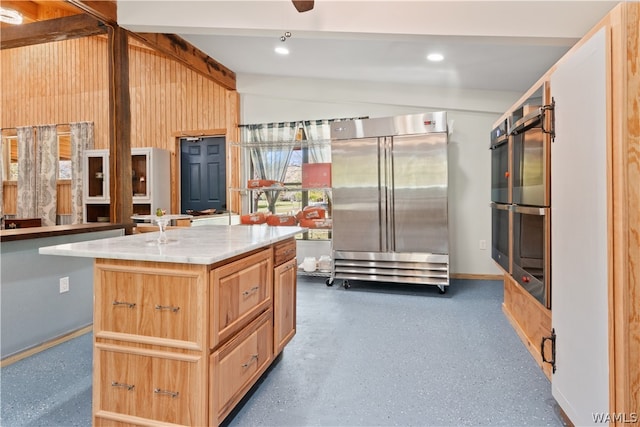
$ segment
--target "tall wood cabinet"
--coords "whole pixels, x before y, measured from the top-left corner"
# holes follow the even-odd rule
[[[154,213],[158,208],[170,210],[171,191],[170,186],[170,154],[168,150],[150,147],[131,149],[133,206],[133,212],[142,215],[148,215]],[[109,222],[110,203],[109,182],[109,150],[86,150],[84,156],[84,177],[83,184],[84,222]]]
[[[570,421],[576,425],[636,425],[640,419],[640,267],[640,166],[638,160],[640,149],[640,111],[637,107],[640,95],[640,5],[636,1],[619,4],[566,55],[540,79],[550,81],[551,93],[555,101],[555,138],[551,150],[551,220],[551,292],[552,309],[547,317],[517,283],[505,275],[505,311],[538,362],[548,370],[551,365],[543,362],[543,358],[555,364],[550,373],[552,394]],[[541,336],[552,338],[541,342]]]
[[[95,425],[188,425],[192,426],[219,425],[268,367],[295,333],[295,293],[296,287],[295,262],[295,240],[292,238],[220,263],[209,265],[180,264],[104,259],[96,259],[94,278],[95,287],[93,420]]]

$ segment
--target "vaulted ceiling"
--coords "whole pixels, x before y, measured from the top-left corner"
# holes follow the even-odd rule
[[[289,0],[209,0],[205,1],[147,0],[118,1],[118,24],[132,31],[176,33],[235,72],[240,80],[243,74],[259,74],[267,76],[304,77],[412,84],[461,89],[525,91],[618,2],[612,1],[466,1],[316,0],[313,10],[299,14]],[[432,51],[439,51],[446,58],[438,63],[427,62],[425,56]],[[277,46],[289,48],[289,56],[279,56],[273,52]],[[279,40],[287,31],[292,35],[283,42]]]
[[[320,78],[423,85],[456,89],[496,90],[522,92],[532,84],[615,5],[617,1],[497,1],[469,0],[465,1],[317,0],[312,11],[298,13],[289,0],[119,0],[118,5],[118,24],[133,32],[177,34],[238,75],[255,74],[267,76]],[[27,23],[82,13],[79,9],[65,1],[3,1],[2,6],[20,10]],[[426,61],[426,54],[436,51],[444,55],[444,61],[436,63]],[[274,47],[287,47],[289,55],[281,56],[274,53]]]

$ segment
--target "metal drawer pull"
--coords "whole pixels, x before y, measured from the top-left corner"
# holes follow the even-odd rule
[[[242,293],[243,296],[247,296],[253,293],[254,293],[260,289],[259,285],[256,285],[250,289],[243,292]]]
[[[162,390],[159,388],[155,388],[154,391],[154,393],[159,394],[163,394],[171,396],[172,398],[176,398],[179,396],[179,392],[174,392],[166,390]]]
[[[112,381],[111,385],[115,387],[121,387],[125,388],[129,391],[133,390],[135,387],[135,385],[131,385],[123,383],[119,383],[114,381]]]
[[[112,305],[116,306],[119,305],[125,305],[129,307],[130,308],[134,308],[136,305],[136,303],[125,302],[123,301],[118,301],[114,300],[112,303]]]
[[[250,357],[249,361],[241,365],[244,368],[246,368],[250,366],[253,362],[258,360],[258,354],[254,354]]]
[[[295,251],[295,249],[294,248],[290,248],[284,251],[284,255],[288,255],[294,253]]]
[[[170,306],[155,305],[155,309],[158,310],[170,310],[175,313],[176,311],[177,313],[180,309],[180,307]]]

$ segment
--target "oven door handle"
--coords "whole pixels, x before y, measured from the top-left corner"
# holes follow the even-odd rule
[[[516,135],[527,131],[528,130],[541,124],[544,113],[543,108],[539,108],[515,122],[511,130],[510,135]]]
[[[494,150],[508,142],[508,136],[509,135],[505,134],[492,141],[490,145],[490,150]]]
[[[507,211],[510,210],[510,205],[504,204],[499,204],[494,202],[490,202],[489,206],[492,208],[498,209],[499,210],[503,210]]]
[[[513,212],[523,214],[535,215],[542,216],[546,216],[548,208],[539,207],[535,207],[515,205],[510,205],[510,210]]]

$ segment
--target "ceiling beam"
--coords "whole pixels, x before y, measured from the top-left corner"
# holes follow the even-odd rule
[[[107,33],[107,29],[101,22],[90,16],[83,14],[31,23],[18,26],[7,27],[2,30],[2,37],[0,41],[0,49],[7,49],[77,38]]]
[[[235,73],[192,45],[188,42],[177,35],[171,34],[143,33],[132,33],[129,34],[138,39],[149,46],[160,52],[181,63],[194,71],[210,79],[229,90],[236,90],[236,77]]]
[[[90,15],[95,17],[106,23],[113,24],[117,24],[117,2],[114,0],[102,0],[98,1],[84,0],[66,0],[66,2],[82,10]]]

